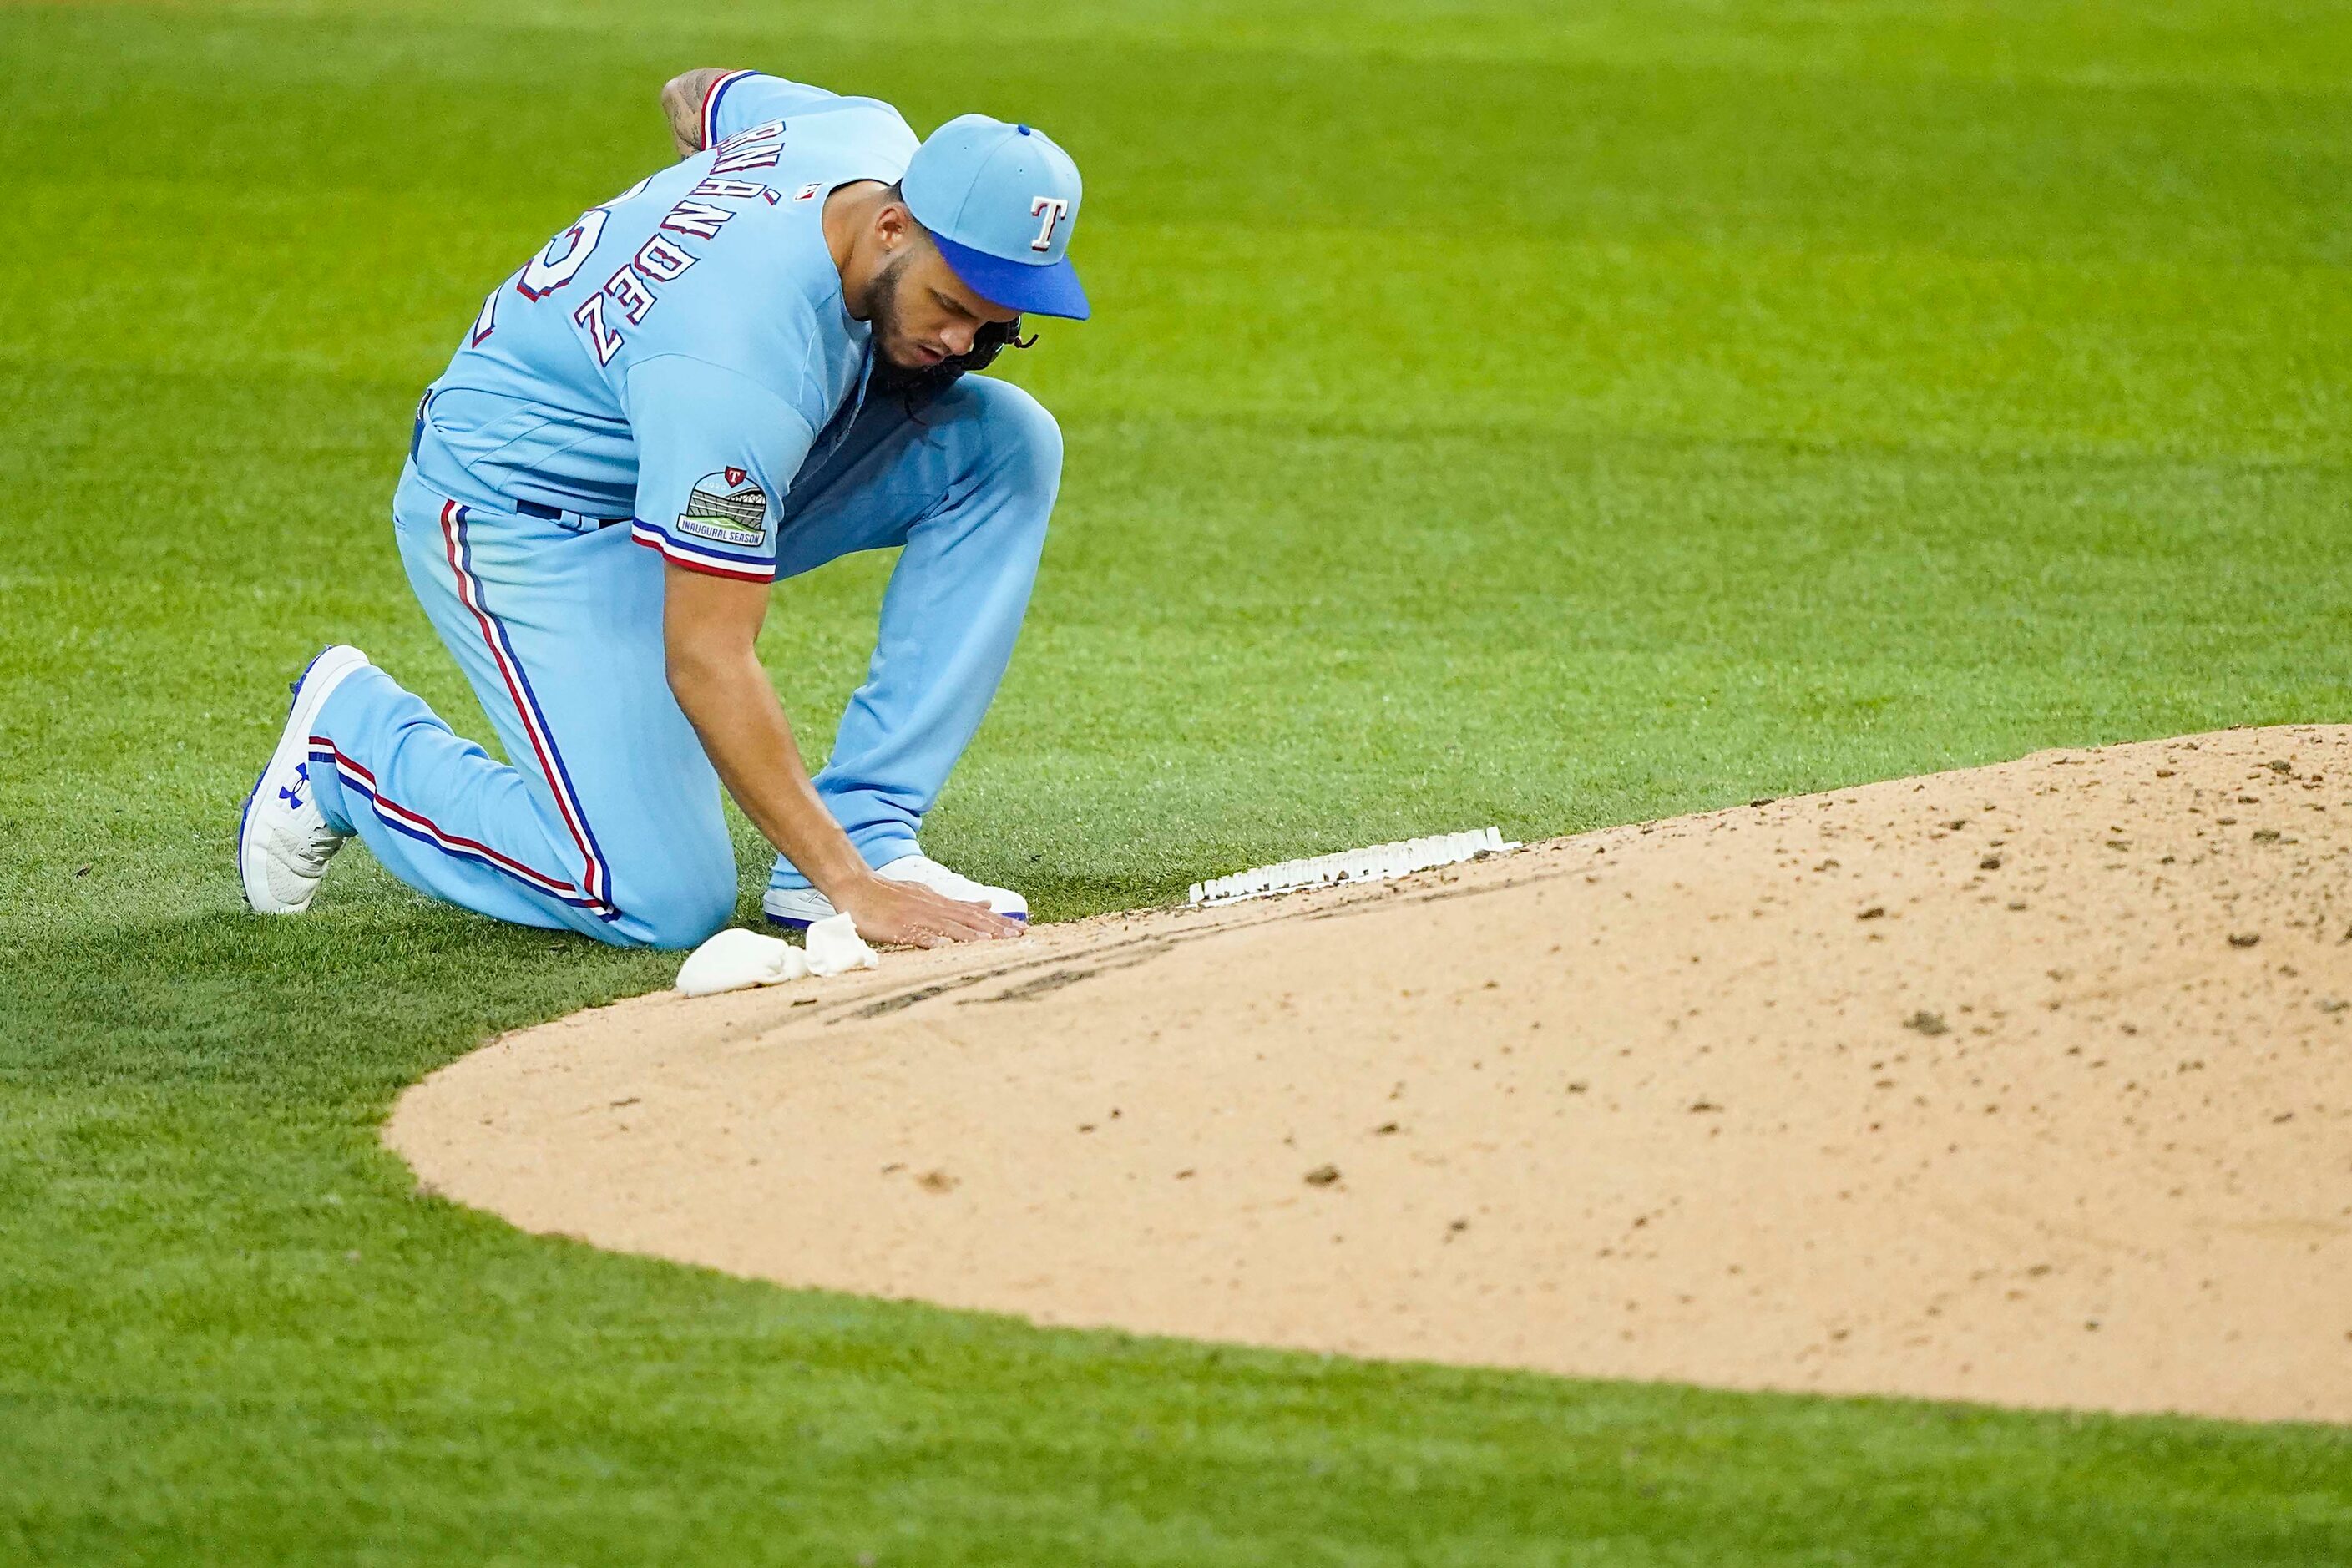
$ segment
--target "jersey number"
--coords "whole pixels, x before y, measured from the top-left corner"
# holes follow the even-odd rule
[[[611,215],[604,207],[592,207],[583,214],[576,224],[554,238],[524,267],[515,285],[523,297],[536,301],[567,283],[586,265]]]
[[[539,300],[569,282],[587,264],[611,216],[610,208],[640,194],[651,181],[648,175],[605,204],[584,211],[576,223],[555,237],[512,279],[515,289],[528,300]],[[479,346],[495,330],[497,305],[506,285],[501,284],[486,300],[468,335],[468,346]]]

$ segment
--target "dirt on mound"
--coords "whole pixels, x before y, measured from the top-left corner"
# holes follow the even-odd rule
[[[503,1038],[407,1092],[387,1134],[431,1188],[541,1231],[785,1282],[1192,1337],[1605,1376],[2263,1418],[2352,1419],[2352,728],[2304,726],[2077,752],[1587,835],[1402,884],[1044,928],[1021,946],[890,956],[871,974],[695,1002],[648,996]]]

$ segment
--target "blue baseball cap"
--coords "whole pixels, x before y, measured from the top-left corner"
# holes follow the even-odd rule
[[[908,210],[930,233],[950,266],[966,286],[998,307],[1021,312],[1084,320],[1091,308],[1066,252],[1081,201],[1082,183],[1074,161],[1050,139],[1025,124],[1009,124],[981,114],[966,114],[940,126],[914,154],[899,183]]]

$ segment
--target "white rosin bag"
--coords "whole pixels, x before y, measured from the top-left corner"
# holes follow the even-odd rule
[[[695,949],[683,964],[674,984],[682,995],[701,996],[795,981],[812,975],[825,976],[877,966],[877,956],[857,933],[851,917],[845,912],[814,922],[808,928],[805,950],[746,928],[731,928],[717,933]]]
[[[823,976],[878,966],[878,957],[856,931],[851,915],[839,913],[813,922],[806,931],[805,961],[809,973]]]
[[[740,989],[780,984],[804,978],[811,971],[803,951],[780,940],[741,927],[719,931],[694,950],[681,967],[675,983],[676,991],[686,996],[703,996]]]

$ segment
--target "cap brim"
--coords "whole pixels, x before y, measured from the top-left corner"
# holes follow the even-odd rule
[[[934,231],[932,237],[957,277],[976,293],[998,307],[1021,312],[1085,321],[1090,314],[1089,303],[1067,255],[1049,265],[1038,266],[1012,261],[957,243]]]

